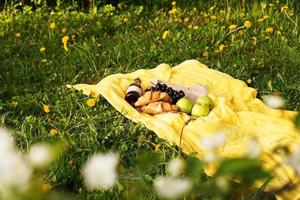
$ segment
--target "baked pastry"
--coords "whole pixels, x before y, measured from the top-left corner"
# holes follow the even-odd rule
[[[150,103],[160,101],[170,103],[172,102],[172,98],[167,94],[169,93],[157,91],[147,91],[143,96],[139,97],[139,98],[136,103],[135,101],[135,106],[138,107],[146,105]]]
[[[154,102],[150,103],[147,105],[142,106],[141,109],[144,112],[150,114],[156,114],[166,112],[177,111],[178,109],[176,105],[173,105],[167,102],[157,101],[159,102]]]

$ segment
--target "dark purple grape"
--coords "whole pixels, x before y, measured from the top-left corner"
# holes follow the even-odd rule
[[[170,92],[170,96],[174,97],[175,95],[175,91],[173,90],[171,91]]]
[[[179,92],[182,96],[182,97],[186,95],[185,94],[181,89]]]
[[[166,90],[168,93],[172,91],[172,88],[170,87],[169,86]]]
[[[156,89],[153,85],[150,89],[152,91],[156,91]]]
[[[144,92],[146,92],[150,91],[149,87],[148,89],[147,87]]]

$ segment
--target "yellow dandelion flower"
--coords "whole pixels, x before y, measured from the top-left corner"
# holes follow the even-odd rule
[[[173,1],[172,4],[172,6],[176,6],[176,1]]]
[[[150,47],[150,49],[155,49],[156,47],[155,43],[154,45],[153,43]]]
[[[56,26],[55,22],[51,22],[53,23],[50,23],[49,27],[51,28],[49,29],[53,29],[52,30],[56,28]]]
[[[233,24],[232,24],[228,27],[230,31],[231,31],[237,28],[237,25]]]
[[[18,32],[16,34],[15,32],[15,37],[18,38],[22,35]]]
[[[265,19],[262,18],[258,19],[258,22],[263,22],[264,20]]]
[[[169,33],[169,31],[164,31],[162,35],[162,39],[164,40],[168,37]]]
[[[244,22],[244,26],[248,29],[252,27],[252,22],[250,20],[247,20]]]
[[[91,97],[95,98],[99,98],[99,93],[98,95],[95,91],[91,91],[90,94]]]
[[[200,27],[196,25],[196,26],[193,27],[194,30],[196,30]]]
[[[64,36],[62,39],[63,44],[64,43],[68,42],[69,38],[69,36]]]
[[[49,113],[50,112],[49,105],[45,104],[43,104],[43,108],[44,112]]]
[[[64,36],[62,39],[63,47],[66,52],[68,51],[68,48],[67,43],[69,39],[69,36]]]
[[[185,17],[184,20],[185,24],[186,23],[189,21],[189,17]]]
[[[45,63],[49,60],[46,59],[42,59],[42,62]]]
[[[188,29],[191,29],[193,27],[192,24],[189,24],[188,27]]]
[[[211,20],[216,20],[218,18],[214,15],[213,15],[211,16],[210,17]]]
[[[249,84],[253,83],[252,82],[252,79],[248,79],[247,82]]]
[[[266,15],[264,16],[263,17],[264,21],[265,20],[269,19],[269,17],[270,16]]]
[[[220,52],[222,52],[226,46],[223,44],[221,44],[218,48]]]
[[[286,6],[281,6],[281,10],[280,8],[281,12],[282,12],[286,11],[288,8],[288,6],[284,5]]]
[[[58,131],[54,128],[53,128],[49,131],[49,135],[53,137],[57,135]]]
[[[175,8],[177,7],[173,7],[168,13],[171,15],[172,14],[176,14],[177,9]]]
[[[96,99],[94,98],[90,98],[86,101],[86,105],[89,107],[93,107],[96,103]]]
[[[265,31],[268,33],[273,33],[273,28],[272,27],[268,27],[268,29],[267,27]]]
[[[43,184],[42,185],[42,190],[45,192],[49,192],[51,189],[52,188],[50,184],[49,183],[45,183]]]
[[[43,53],[47,50],[46,49],[45,47],[41,47],[40,50],[41,53]]]
[[[208,57],[209,54],[208,51],[204,51],[202,54],[202,56],[207,57]]]
[[[123,20],[124,23],[128,23],[129,20],[126,16]]]
[[[67,31],[67,27],[66,29],[65,27],[61,29],[61,32],[65,34]]]

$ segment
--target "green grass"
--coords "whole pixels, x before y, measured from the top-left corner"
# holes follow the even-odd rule
[[[139,7],[131,7],[115,11],[111,16],[98,8],[98,13],[84,13],[66,9],[51,13],[43,9],[25,12],[11,8],[0,13],[0,124],[15,130],[18,146],[25,151],[31,144],[42,141],[51,142],[62,140],[68,143],[68,147],[62,154],[58,161],[44,173],[43,180],[57,188],[69,191],[85,199],[118,199],[126,195],[126,191],[132,189],[134,185],[123,185],[123,189],[117,187],[111,192],[89,192],[84,189],[80,169],[89,156],[95,152],[119,151],[121,156],[121,163],[125,168],[136,167],[138,154],[146,150],[155,151],[155,145],[160,144],[159,152],[161,164],[144,174],[137,175],[139,186],[148,200],[156,198],[149,186],[156,175],[164,173],[164,163],[174,156],[182,155],[181,151],[160,139],[152,132],[140,125],[136,124],[125,118],[112,107],[105,99],[101,98],[92,109],[85,104],[87,97],[79,92],[66,88],[65,84],[86,83],[96,83],[106,76],[116,73],[126,73],[143,68],[150,69],[161,63],[167,63],[174,66],[188,59],[196,59],[212,68],[229,74],[238,79],[245,80],[252,79],[250,86],[257,89],[259,97],[264,94],[272,94],[278,91],[287,101],[287,108],[293,110],[299,106],[300,88],[300,61],[299,12],[296,8],[297,3],[289,2],[287,12],[281,12],[281,7],[285,2],[266,4],[266,8],[262,9],[261,4],[237,5],[233,3],[224,4],[202,3],[204,6],[193,11],[193,7],[177,7],[178,17],[181,21],[175,22],[168,13],[172,4],[162,10],[145,8],[139,15]],[[243,26],[245,20],[250,20],[253,24],[250,29],[242,28],[229,34],[228,25],[235,24],[239,27]],[[69,51],[65,53],[61,40],[64,35],[72,36],[74,34],[79,36],[74,40],[70,39],[68,43]],[[53,128],[58,129],[58,135],[54,137],[49,136],[49,131]],[[227,47],[221,52],[214,52],[222,42]],[[49,114],[43,111],[42,105],[47,103],[50,107]],[[161,36],[165,30],[169,30],[169,35],[164,41]],[[267,14],[270,18],[258,23],[258,19]],[[49,29],[50,22],[55,22],[57,27],[53,30]],[[264,30],[270,26],[275,30],[269,34]],[[68,30],[65,34],[60,31],[64,26]],[[47,48],[44,53],[39,52],[41,47]],[[182,22],[186,16],[190,18],[188,22]],[[217,20],[212,20],[209,16],[217,16]],[[76,164],[70,165],[69,160],[74,160]],[[18,38],[14,35],[18,32],[22,35]],[[138,141],[141,136],[145,137],[144,141]],[[207,49],[208,57],[202,55]],[[128,23],[123,22],[124,18],[128,18]],[[193,28],[187,28],[191,23]],[[197,25],[199,29],[193,29]]]

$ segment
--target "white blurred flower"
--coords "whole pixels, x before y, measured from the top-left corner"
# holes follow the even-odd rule
[[[167,168],[168,173],[172,176],[177,176],[183,173],[185,169],[185,163],[182,159],[178,158],[174,158],[168,163]]]
[[[29,151],[28,154],[28,158],[32,166],[39,168],[43,168],[48,166],[54,159],[54,154],[50,146],[46,144],[36,144],[31,146]]]
[[[192,182],[190,179],[186,178],[179,178],[165,177],[159,176],[161,177],[156,177],[153,184],[154,184],[154,188],[156,192],[160,198],[173,199],[181,198],[182,197],[189,192],[192,188]]]
[[[15,151],[8,152],[10,153],[0,155],[0,190],[1,192],[1,188],[14,188],[20,190],[24,190],[29,186],[31,178],[32,171],[30,167],[27,164],[24,159],[19,152]]]
[[[294,152],[289,155],[286,159],[286,163],[292,167],[299,176],[300,174],[300,145],[298,145],[298,146]]]
[[[226,134],[223,132],[217,132],[217,133],[209,135],[206,135],[201,138],[200,142],[201,148],[208,151],[218,147],[224,144],[226,139]]]
[[[226,191],[228,189],[229,185],[229,183],[226,177],[222,176],[220,176],[216,178],[215,183],[216,181],[216,186],[222,190],[222,191]]]
[[[14,142],[13,138],[8,131],[4,128],[0,127],[0,154],[4,154],[10,151],[14,150]]]
[[[262,150],[261,147],[258,142],[257,139],[253,138],[251,138],[247,140],[246,145],[247,148],[246,153],[250,158],[258,158],[260,155]]]
[[[112,188],[115,184],[117,179],[118,174],[117,173],[117,166],[119,162],[119,155],[117,154],[112,153],[106,154],[99,153],[97,154],[92,156],[87,162],[83,169],[83,174],[85,181],[86,186],[90,189],[104,189],[104,190]]]
[[[271,108],[276,109],[284,107],[285,103],[284,99],[281,98],[281,97],[269,95],[268,96],[264,96],[263,99],[266,105],[270,107]]]

